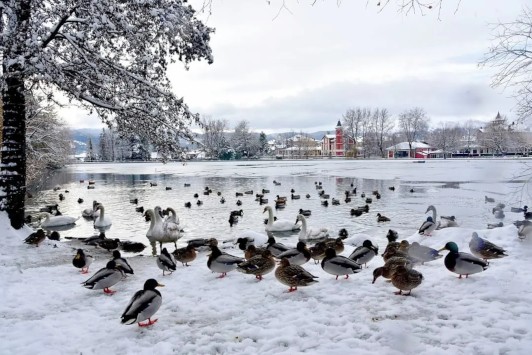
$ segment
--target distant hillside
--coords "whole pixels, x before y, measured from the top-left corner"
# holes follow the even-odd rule
[[[75,154],[80,154],[86,151],[87,147],[86,146],[90,138],[92,141],[93,147],[97,147],[99,143],[99,136],[101,132],[101,129],[89,129],[71,129],[72,139],[74,143],[75,147]]]

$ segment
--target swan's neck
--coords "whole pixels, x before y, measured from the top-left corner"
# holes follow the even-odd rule
[[[433,221],[436,222],[437,216],[436,210],[433,206],[432,210],[433,214]]]
[[[274,221],[273,211],[272,211],[271,207],[267,209],[268,211],[268,226],[272,226]]]
[[[100,220],[103,220],[104,218],[104,207],[100,205],[99,209],[100,211]]]
[[[306,219],[304,217],[300,217],[301,225],[302,223],[301,232],[299,232],[303,235],[306,235],[307,231],[307,226]]]
[[[171,214],[174,220],[176,220],[177,216],[176,217],[176,213],[174,209],[169,207],[169,208],[166,209],[171,213]]]
[[[155,225],[155,214],[153,210],[148,210],[147,213],[149,214],[150,218],[150,229],[153,229]]]

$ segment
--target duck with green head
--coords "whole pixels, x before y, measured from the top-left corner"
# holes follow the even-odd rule
[[[449,252],[445,258],[444,263],[447,269],[452,272],[459,274],[459,278],[462,278],[462,274],[466,276],[466,278],[471,274],[480,273],[488,268],[488,263],[468,253],[460,252],[458,247],[456,243],[452,242],[448,242],[439,251],[448,250]]]

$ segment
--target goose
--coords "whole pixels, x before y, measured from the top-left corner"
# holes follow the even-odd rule
[[[378,247],[373,245],[370,240],[364,240],[361,246],[355,248],[353,252],[349,255],[349,259],[353,260],[358,264],[367,267],[367,263],[373,259],[378,253]]]
[[[165,285],[160,284],[154,279],[148,279],[144,284],[143,290],[137,291],[131,299],[121,317],[121,323],[128,325],[136,323],[141,327],[153,325],[158,319],[151,320],[151,318],[159,309],[162,303],[162,297],[160,292],[154,288],[158,287],[162,287]],[[148,323],[141,323],[147,319]]]
[[[271,251],[272,255],[276,257],[282,253],[290,249],[289,247],[281,243],[276,242],[275,238],[273,236],[269,236],[267,243],[266,249]]]
[[[268,211],[268,222],[265,228],[266,231],[274,231],[278,232],[285,231],[292,231],[299,230],[300,226],[296,224],[286,220],[282,220],[278,219],[277,221],[274,221],[273,211],[271,207],[267,205],[264,209],[263,213]]]
[[[328,229],[326,228],[316,228],[308,227],[306,219],[301,213],[296,218],[296,223],[300,221],[301,223],[301,229],[298,235],[299,241],[317,240],[325,238],[329,236]]]
[[[45,212],[40,213],[45,216],[45,220],[39,225],[43,228],[46,228],[62,226],[74,224],[79,218],[72,217],[68,216],[53,216],[49,213]]]
[[[322,259],[321,264],[323,270],[328,273],[336,276],[336,281],[339,275],[345,275],[345,278],[348,279],[350,274],[354,274],[359,272],[362,270],[361,266],[354,261],[348,258],[343,256],[337,255],[333,248],[328,248],[325,252],[325,258]]]
[[[37,231],[32,233],[26,238],[25,237],[24,243],[27,244],[36,245],[36,247],[46,239],[46,235],[43,229],[38,229]]]
[[[306,263],[310,258],[310,253],[306,246],[305,242],[299,240],[296,247],[288,250],[276,256],[279,260],[285,258],[289,261],[291,265],[302,265]]]
[[[74,267],[81,269],[80,273],[84,274],[88,273],[89,267],[95,259],[90,255],[85,254],[83,250],[82,249],[78,249],[76,254],[72,262]]]
[[[528,220],[524,220],[518,228],[518,233],[519,239],[524,239],[528,237],[532,237],[532,222],[531,222]]]
[[[468,253],[460,252],[456,243],[452,242],[448,242],[439,251],[445,250],[449,250],[449,252],[445,258],[444,263],[447,269],[452,272],[459,274],[459,278],[462,278],[462,274],[466,276],[466,278],[471,274],[479,273],[486,270],[488,267],[488,263],[483,260],[472,255]]]
[[[172,252],[172,254],[177,261],[181,262],[183,266],[189,266],[188,263],[194,261],[196,258],[197,254],[194,245],[190,244],[189,243],[186,247],[177,249]]]
[[[110,286],[111,287],[123,279],[124,275],[122,271],[116,267],[116,263],[112,260],[107,263],[106,267],[99,270],[90,278],[81,284],[86,288],[96,290],[103,289],[103,293],[111,295],[117,292],[110,290]]]
[[[95,218],[99,216],[100,212],[97,208],[99,204],[95,199],[93,202],[92,209],[85,209],[82,211],[82,215],[84,218],[88,218],[90,219]]]
[[[134,272],[132,268],[126,259],[122,257],[120,251],[114,249],[113,254],[113,261],[115,261],[116,267],[120,269],[126,274],[134,274]]]
[[[176,265],[173,258],[168,252],[166,248],[163,248],[160,255],[158,256],[156,261],[157,265],[163,272],[163,276],[165,276],[165,272],[170,272],[170,274],[174,271],[176,270]]]
[[[469,242],[469,246],[471,253],[475,256],[484,260],[500,258],[507,256],[506,251],[502,248],[492,243],[485,239],[479,237],[477,233],[473,232],[471,241]]]
[[[275,267],[275,262],[272,255],[270,251],[265,249],[262,252],[255,255],[243,262],[238,264],[237,270],[246,274],[250,274],[255,275],[256,279],[262,280],[264,275],[272,271]],[[249,245],[252,247],[254,245]]]
[[[103,228],[108,227],[112,225],[112,221],[109,217],[105,215],[105,210],[103,205],[99,204],[96,211],[100,211],[99,216],[95,219],[94,223],[94,227],[97,228]]]
[[[401,295],[408,296],[411,294],[411,290],[417,287],[422,283],[423,279],[423,275],[419,272],[413,269],[407,268],[404,264],[402,265],[398,265],[394,270],[391,276],[391,281],[394,286],[400,290],[394,293],[397,295]],[[403,294],[402,291],[404,290],[408,290],[408,293]]]
[[[298,265],[291,265],[288,259],[283,258],[275,271],[275,276],[278,281],[283,284],[290,287],[288,292],[292,292],[297,291],[298,286],[299,287],[307,286],[319,282],[315,279],[318,277],[313,275],[306,270],[302,267]]]
[[[390,220],[391,219],[387,217],[383,215],[382,215],[379,213],[377,213],[377,222],[389,222]]]
[[[226,276],[228,272],[235,270],[239,264],[245,261],[245,259],[222,252],[220,250],[216,245],[210,245],[211,253],[208,259],[207,264],[208,268],[213,272],[216,272],[221,274],[218,278],[222,278]]]
[[[435,222],[434,224],[433,218],[429,216],[426,221],[422,224],[418,231],[419,234],[427,236],[431,236],[431,233],[437,228],[437,224]]]

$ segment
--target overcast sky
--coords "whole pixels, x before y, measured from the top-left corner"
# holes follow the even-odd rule
[[[510,91],[489,88],[492,69],[477,66],[490,45],[493,34],[489,24],[514,20],[527,2],[523,0],[501,0],[462,1],[455,13],[458,0],[445,0],[439,20],[436,9],[422,14],[402,14],[391,4],[380,13],[375,1],[342,1],[340,7],[335,0],[318,1],[311,7],[312,0],[285,0],[291,12],[284,10],[276,17],[282,2],[278,0],[213,0],[211,16],[200,15],[208,25],[217,29],[211,41],[215,61],[211,66],[204,62],[192,63],[188,72],[179,64],[172,66],[169,73],[177,95],[184,98],[194,112],[213,117],[227,119],[232,128],[240,120],[249,120],[252,130],[268,132],[332,130],[346,109],[359,106],[387,108],[393,116],[418,105],[426,110],[434,127],[440,121],[490,120],[499,111],[511,118],[515,117]],[[72,127],[102,127],[101,123],[79,110],[62,110],[62,115]]]

